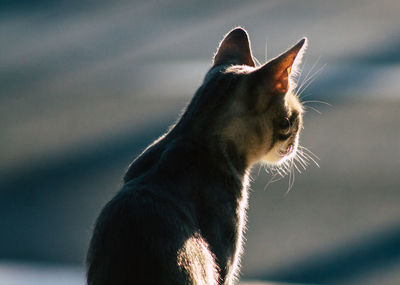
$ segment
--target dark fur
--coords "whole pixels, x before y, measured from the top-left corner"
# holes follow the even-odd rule
[[[124,185],[115,197],[105,206],[97,220],[87,257],[87,281],[91,285],[168,284],[231,284],[234,280],[237,268],[247,200],[246,178],[251,164],[249,157],[249,151],[236,136],[228,137],[222,135],[222,130],[229,129],[231,119],[241,116],[252,121],[243,132],[252,132],[257,139],[260,150],[266,142],[264,136],[266,131],[262,126],[259,112],[253,110],[258,101],[256,92],[249,84],[249,72],[226,71],[233,64],[241,64],[254,65],[245,32],[239,28],[231,32],[233,43],[239,42],[238,50],[221,44],[220,51],[216,56],[215,63],[180,120],[169,132],[154,143],[131,164],[124,178]],[[246,94],[253,96],[242,101],[245,113],[240,115],[233,112],[233,106]],[[273,112],[277,114],[282,110],[282,100],[270,99],[264,109],[273,109],[272,105],[277,105]],[[231,44],[228,37],[224,40],[227,44]],[[277,136],[271,134],[270,141]],[[283,116],[288,115],[286,108]]]

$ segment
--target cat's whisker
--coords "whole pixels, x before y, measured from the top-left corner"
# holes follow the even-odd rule
[[[287,172],[287,170],[286,165],[282,165],[284,164],[280,165],[278,169],[279,169],[279,171],[284,175],[282,176],[286,176]]]
[[[318,69],[312,74],[308,77],[308,76],[313,69],[313,68],[310,70],[305,79],[302,83],[297,89],[298,93],[300,93],[300,90],[307,88],[305,86],[318,75],[325,66],[327,64],[325,64]]]
[[[311,161],[312,160],[308,157],[311,156],[303,150],[305,149],[299,148],[298,152],[298,156],[297,156],[302,162],[306,164],[307,167],[308,165]]]
[[[272,175],[264,189],[265,191],[270,184],[280,180],[288,175],[288,188],[285,194],[286,196],[290,192],[294,185],[295,179],[295,171],[301,174],[305,171],[310,162],[315,163],[319,168],[319,165],[316,160],[316,159],[320,159],[308,149],[304,147],[299,145],[295,156],[289,159],[278,165],[276,165],[265,167],[266,172]],[[313,157],[311,156],[315,156],[315,159]],[[298,166],[300,165],[302,169]],[[311,152],[312,154],[307,153]]]
[[[320,160],[320,158],[310,150],[307,148],[303,146],[298,145],[300,146],[299,147],[304,153],[304,151],[307,152],[313,156],[317,159]]]
[[[300,144],[298,147],[297,145],[297,150],[296,154],[302,155],[303,153],[304,155],[304,150],[302,146]]]
[[[278,172],[278,168],[275,166],[271,166],[271,170],[275,173],[276,173],[280,174]]]
[[[317,59],[312,66],[304,78],[303,82],[301,83],[297,89],[298,90],[300,90],[304,85],[305,84],[307,83],[309,77],[308,77],[313,70],[315,68],[319,61],[321,57],[318,57]],[[300,83],[300,79],[299,77],[299,81]]]
[[[290,167],[288,161],[284,161],[286,162],[282,163],[280,168],[284,170],[285,172],[288,171],[289,171]]]
[[[270,174],[270,170],[268,166],[264,164],[265,165],[262,165],[264,169],[267,174]]]
[[[305,153],[307,152],[301,151],[300,150],[298,157],[302,159],[302,161],[308,165],[308,164],[311,160],[309,158],[309,154]]]
[[[286,176],[285,173],[281,172],[283,171],[277,170],[277,172],[281,178],[284,178]]]
[[[320,167],[316,160],[310,155],[306,153],[303,154],[306,155],[313,163],[314,161],[314,164],[318,167]]]
[[[307,154],[303,153],[300,153],[298,157],[301,162],[305,164],[306,167],[310,164],[311,160],[312,159],[309,159]]]
[[[296,158],[296,159],[302,167],[305,171],[306,169],[307,165],[307,161],[306,163],[303,158],[302,159],[300,155],[299,154]]]
[[[293,174],[292,175],[292,181],[291,188],[292,190],[295,180],[295,170],[293,166],[293,160],[292,163],[291,170]]]
[[[265,43],[265,59],[266,63],[268,60],[268,43],[267,45],[268,38],[266,38]]]
[[[305,110],[310,109],[314,111],[320,115],[322,115],[322,113],[317,109],[311,106],[304,106],[304,108]]]
[[[306,164],[307,160],[304,161],[303,159],[304,157],[304,153],[302,151],[298,150],[297,152],[296,159],[301,159],[304,164],[305,162]]]
[[[291,159],[291,165],[290,163],[291,169],[291,171],[293,172],[293,176],[295,172],[294,163],[294,158]],[[294,185],[294,181],[293,179],[293,183]]]
[[[303,96],[299,99],[304,100],[306,98],[307,98],[313,95],[314,94],[310,93],[308,94]]]
[[[280,174],[282,177],[283,179],[286,175],[287,177],[287,171],[285,169],[281,169],[281,167],[279,170]]]
[[[292,164],[291,166],[293,158],[291,158],[285,161],[285,166],[287,170],[290,170],[292,168]]]
[[[298,167],[295,162],[295,160],[293,160],[293,165],[296,170],[301,174],[302,173]]]
[[[283,175],[281,169],[277,168],[274,169],[277,171],[277,172],[282,178],[286,176],[285,175],[284,173]]]
[[[250,171],[248,175],[249,182],[253,182],[254,180],[253,176],[252,175]]]
[[[268,181],[265,187],[264,186],[264,191],[266,191],[266,190],[270,184],[271,184],[275,182],[280,180],[280,178],[276,179],[273,179],[277,176],[276,172]]]
[[[300,81],[301,82],[303,74],[304,68],[302,68],[299,73],[299,77],[298,75],[296,82],[296,86],[299,86]],[[304,60],[304,65],[307,60],[307,55],[305,55]]]
[[[287,161],[287,163],[286,168],[287,166],[287,168],[289,172],[292,168],[292,162],[293,158]]]
[[[255,63],[257,67],[261,66],[261,64],[259,60],[253,55],[252,57],[254,62],[255,62]]]
[[[302,93],[314,82],[317,77],[322,71],[326,64],[325,64],[319,68],[313,75],[309,77],[308,82],[308,83],[303,85],[302,87],[298,89],[296,93],[299,98],[301,98]]]
[[[291,170],[289,174],[288,188],[285,194],[286,195],[290,190],[291,186],[292,172]]]
[[[260,174],[260,173],[262,166],[263,165],[259,164],[259,167],[257,175],[258,177]]]
[[[270,178],[264,188],[264,191],[266,191],[270,185],[280,180],[280,178],[276,179],[275,177],[277,177],[277,174],[276,174]]]
[[[302,146],[300,146],[301,150],[304,152],[306,152],[310,154],[315,157],[315,158],[319,160],[320,158],[310,150],[306,147]]]
[[[294,184],[295,176],[295,171],[294,173],[293,169],[292,167],[289,175],[289,183],[288,188],[285,194],[285,196],[289,193],[292,188]]]
[[[334,107],[330,104],[324,101],[314,100],[307,100],[309,101],[304,101],[300,102],[304,105],[307,105],[309,103],[317,103],[324,104],[328,106],[333,108]]]
[[[304,153],[301,153],[301,155],[300,153],[298,157],[299,161],[300,161],[308,166],[310,162],[312,162],[308,155]]]
[[[302,174],[303,170],[304,172],[311,161],[319,167],[319,165],[316,161],[316,159],[320,159],[316,155],[312,153],[312,155],[307,152],[312,152],[304,147],[299,145],[295,156],[285,161],[278,165],[264,165],[265,170],[267,173],[272,175],[267,184],[265,185],[264,190],[266,190],[270,184],[280,180],[288,175],[288,188],[285,194],[286,196],[290,192],[294,185],[295,179],[295,172]],[[311,156],[315,156],[315,160],[313,157]],[[300,165],[302,169],[298,166]]]

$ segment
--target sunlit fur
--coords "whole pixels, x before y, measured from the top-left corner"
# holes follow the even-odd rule
[[[212,254],[206,241],[202,238],[200,234],[194,234],[193,236],[186,240],[181,249],[178,250],[177,259],[177,265],[182,268],[186,271],[189,272],[191,280],[193,280],[193,285],[216,285],[219,278],[218,275],[218,269],[216,266],[214,259],[215,258]]]
[[[270,165],[278,165],[285,162],[287,160],[289,160],[296,156],[297,151],[299,142],[300,131],[302,127],[302,119],[299,125],[299,131],[294,134],[290,139],[282,141],[277,141],[266,154],[262,156],[261,161]],[[301,119],[303,113],[303,109],[302,105],[296,95],[290,91],[286,96],[285,101],[285,107],[287,110],[290,117],[292,110],[298,110]],[[287,148],[290,143],[293,144],[293,149],[290,154],[286,155],[279,155],[282,151],[287,149]]]
[[[300,118],[302,118],[304,111],[303,106],[296,92],[297,83],[299,76],[301,73],[300,65],[303,59],[306,50],[308,46],[308,41],[306,41],[302,48],[297,55],[290,70],[288,86],[289,86],[288,90],[285,96],[285,107],[288,111],[289,115],[292,110],[297,110],[300,114]],[[300,132],[302,128],[302,120],[301,120],[299,130],[291,140],[283,141],[278,141],[261,159],[261,161],[265,163],[270,166],[278,165],[284,163],[285,161],[293,159],[296,155],[298,148]],[[289,143],[294,143],[293,151],[288,155],[283,156],[279,154],[281,150],[286,149]]]
[[[123,187],[103,209],[98,217],[87,255],[87,281],[89,285],[162,284],[217,284],[232,285],[237,281],[240,269],[240,257],[242,252],[248,202],[249,174],[253,165],[264,160],[269,170],[284,176],[287,172],[294,175],[295,159],[303,168],[312,157],[305,148],[299,146],[299,136],[302,125],[303,108],[296,95],[293,77],[306,40],[302,40],[281,55],[261,66],[255,66],[247,34],[242,28],[236,28],[227,34],[218,49],[212,66],[200,87],[176,124],[137,157],[125,174]]]
[[[289,82],[289,91],[279,100],[272,106],[268,113],[263,114],[262,116],[250,114],[248,110],[246,110],[242,101],[244,97],[253,96],[271,97],[276,95],[272,94],[268,94],[268,90],[262,89],[262,94],[249,94],[250,83],[247,77],[258,68],[240,65],[238,66],[230,66],[224,71],[227,75],[243,77],[242,81],[236,89],[236,93],[231,95],[237,97],[234,101],[227,112],[231,116],[222,129],[223,139],[229,140],[230,139],[235,141],[242,152],[247,154],[247,166],[250,167],[256,163],[261,162],[271,165],[277,165],[291,159],[296,155],[302,123],[303,108],[301,103],[294,90],[296,85],[294,76],[291,74]],[[273,141],[274,126],[272,124],[273,120],[285,113],[289,118],[293,111],[297,111],[299,120],[297,130],[289,139],[282,141],[279,140]],[[279,154],[280,150],[286,149],[289,143],[293,144],[293,150],[290,154],[283,156]],[[262,129],[262,137],[253,130],[257,126]]]

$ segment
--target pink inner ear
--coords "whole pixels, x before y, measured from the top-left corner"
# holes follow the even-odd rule
[[[274,86],[275,90],[278,92],[283,94],[287,92],[289,88],[289,79],[291,67],[286,68],[281,74],[276,77],[276,83]]]
[[[277,57],[273,59],[257,70],[255,72],[259,78],[269,78],[272,83],[270,86],[276,92],[282,94],[286,94],[289,89],[290,80],[290,75],[297,56],[300,52],[300,57],[302,54],[301,50],[306,42],[306,39],[304,38],[291,48],[286,51]]]

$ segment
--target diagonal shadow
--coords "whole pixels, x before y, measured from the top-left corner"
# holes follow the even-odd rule
[[[360,238],[340,247],[336,247],[328,251],[306,258],[297,260],[283,268],[264,274],[262,273],[254,277],[263,280],[271,280],[287,282],[314,284],[336,284],[344,282],[356,281],[358,276],[362,276],[399,262],[400,260],[400,223],[389,229],[366,236]]]
[[[16,173],[10,173],[0,178],[0,259],[18,259],[42,261],[71,262],[81,262],[85,253],[94,220],[103,204],[117,191],[122,180],[122,176],[129,163],[151,142],[166,130],[168,122],[172,122],[172,115],[168,115],[163,121],[149,125],[138,131],[125,133],[119,137],[115,137],[86,146],[69,153],[60,154],[55,157],[27,166]]]

